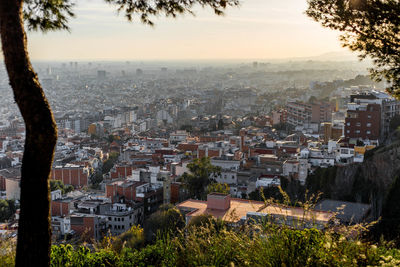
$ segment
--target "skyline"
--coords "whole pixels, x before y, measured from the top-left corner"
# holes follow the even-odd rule
[[[115,7],[111,7],[99,0],[83,2],[78,2],[75,8],[76,18],[71,19],[69,23],[72,32],[60,31],[43,34],[39,32],[28,32],[28,42],[30,55],[33,60],[76,60],[80,61],[95,60],[117,61],[122,60],[215,60],[280,59],[302,57],[312,57],[332,52],[338,52],[350,54],[347,49],[341,47],[338,37],[338,33],[324,28],[305,15],[306,1],[290,0],[272,0],[267,2],[261,0],[243,1],[240,7],[228,8],[225,12],[225,16],[220,17],[213,14],[212,10],[196,8],[196,18],[190,15],[180,16],[176,19],[168,18],[154,18],[155,27],[146,26],[138,22],[129,23],[121,15],[117,15]]]

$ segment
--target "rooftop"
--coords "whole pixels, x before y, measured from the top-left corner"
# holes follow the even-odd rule
[[[214,217],[219,218],[225,221],[235,223],[240,221],[240,219],[246,216],[248,212],[259,212],[267,214],[271,214],[281,216],[292,217],[301,220],[303,219],[327,223],[334,217],[334,213],[323,211],[313,211],[305,212],[303,208],[287,207],[282,205],[272,204],[266,205],[266,203],[259,201],[253,201],[235,198],[231,198],[230,204],[230,208],[226,210],[207,208],[207,201],[195,200],[189,199],[177,205],[178,208],[186,209],[190,209],[190,212],[186,215],[192,216],[196,216],[204,214],[209,214]]]

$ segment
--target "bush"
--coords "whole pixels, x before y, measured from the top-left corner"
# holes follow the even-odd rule
[[[172,207],[168,206],[161,206],[159,210],[151,215],[145,222],[144,230],[146,241],[151,242],[157,239],[157,236],[164,237],[167,235],[172,235],[178,231],[176,230],[182,229],[185,225],[185,221],[182,215],[178,209],[174,207]]]
[[[0,266],[4,267],[13,266],[14,266],[15,259],[16,253],[16,240],[15,240],[11,238],[4,238],[0,236]]]
[[[134,249],[139,248],[144,245],[145,241],[143,230],[143,229],[138,226],[133,226],[131,229],[124,233],[114,238],[112,242],[112,248],[115,252],[119,253],[121,252],[123,248],[127,248]]]
[[[51,254],[51,266],[229,266],[357,266],[400,266],[400,250],[388,247],[387,244],[376,245],[356,239],[351,239],[350,234],[354,232],[356,228],[349,228],[341,234],[336,229],[324,231],[313,229],[302,230],[276,226],[272,224],[256,225],[244,225],[240,228],[217,227],[212,223],[197,227],[193,226],[177,233],[174,238],[169,235],[161,236],[153,243],[140,248],[133,248],[125,246],[119,253],[109,248],[102,248],[92,252],[84,246],[74,248],[70,245],[53,246]]]
[[[67,267],[72,266],[117,266],[119,262],[119,256],[111,250],[100,250],[96,252],[91,252],[87,247],[81,246],[75,249],[70,245],[60,245],[58,246],[52,246],[51,253],[51,262],[50,266],[63,266]]]

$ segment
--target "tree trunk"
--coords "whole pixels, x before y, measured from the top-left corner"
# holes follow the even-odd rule
[[[50,205],[48,180],[51,169],[57,137],[57,129],[52,113],[37,76],[32,67],[29,59],[22,15],[22,0],[0,0],[0,33],[5,63],[10,83],[14,93],[14,98],[20,110],[26,126],[26,138],[21,173],[20,217],[19,221],[16,266],[48,266],[50,261],[51,230],[50,225],[49,209]]]

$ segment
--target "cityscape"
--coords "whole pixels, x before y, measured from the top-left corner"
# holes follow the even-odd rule
[[[398,206],[400,185],[400,28],[398,0],[337,0],[277,1],[202,0],[178,1],[171,0],[41,1],[4,0],[0,5],[0,35],[2,51],[0,67],[0,266],[348,266],[400,266],[400,210]],[[106,11],[114,7],[114,15]]]
[[[158,63],[136,63],[127,61],[122,63],[90,62],[38,63],[39,76],[53,109],[58,129],[58,139],[50,179],[71,187],[72,191],[62,195],[64,187],[51,192],[51,210],[54,241],[64,240],[67,235],[78,236],[88,231],[92,240],[99,240],[109,232],[113,235],[121,234],[134,225],[140,225],[163,204],[173,204],[186,213],[203,213],[204,209],[191,202],[191,195],[182,177],[189,172],[188,166],[194,159],[209,158],[212,165],[221,168],[211,182],[228,185],[232,207],[239,198],[250,203],[256,192],[278,187],[288,183],[296,185],[300,189],[308,187],[307,178],[321,168],[350,165],[363,162],[366,152],[390,141],[394,131],[391,122],[400,117],[400,102],[384,92],[385,83],[376,83],[369,79],[361,64],[354,63],[307,61],[274,63],[256,62],[210,66],[204,63],[200,66],[186,67],[163,66]],[[25,130],[24,124],[11,96],[3,68],[3,101],[0,133],[2,138],[0,181],[3,198],[18,200],[20,195],[20,182]],[[372,204],[323,199],[320,210],[314,210],[318,218],[318,211],[331,212],[331,216],[324,217],[320,227],[329,222],[337,208],[344,204],[360,207],[359,214],[344,214],[348,219],[355,215],[360,221],[376,219],[378,215],[371,211]],[[261,212],[259,208],[247,207],[234,223],[253,217],[252,212],[263,214],[282,215],[276,210]],[[3,224],[2,229],[16,229],[17,221],[11,220]],[[188,222],[192,215],[185,215]]]

